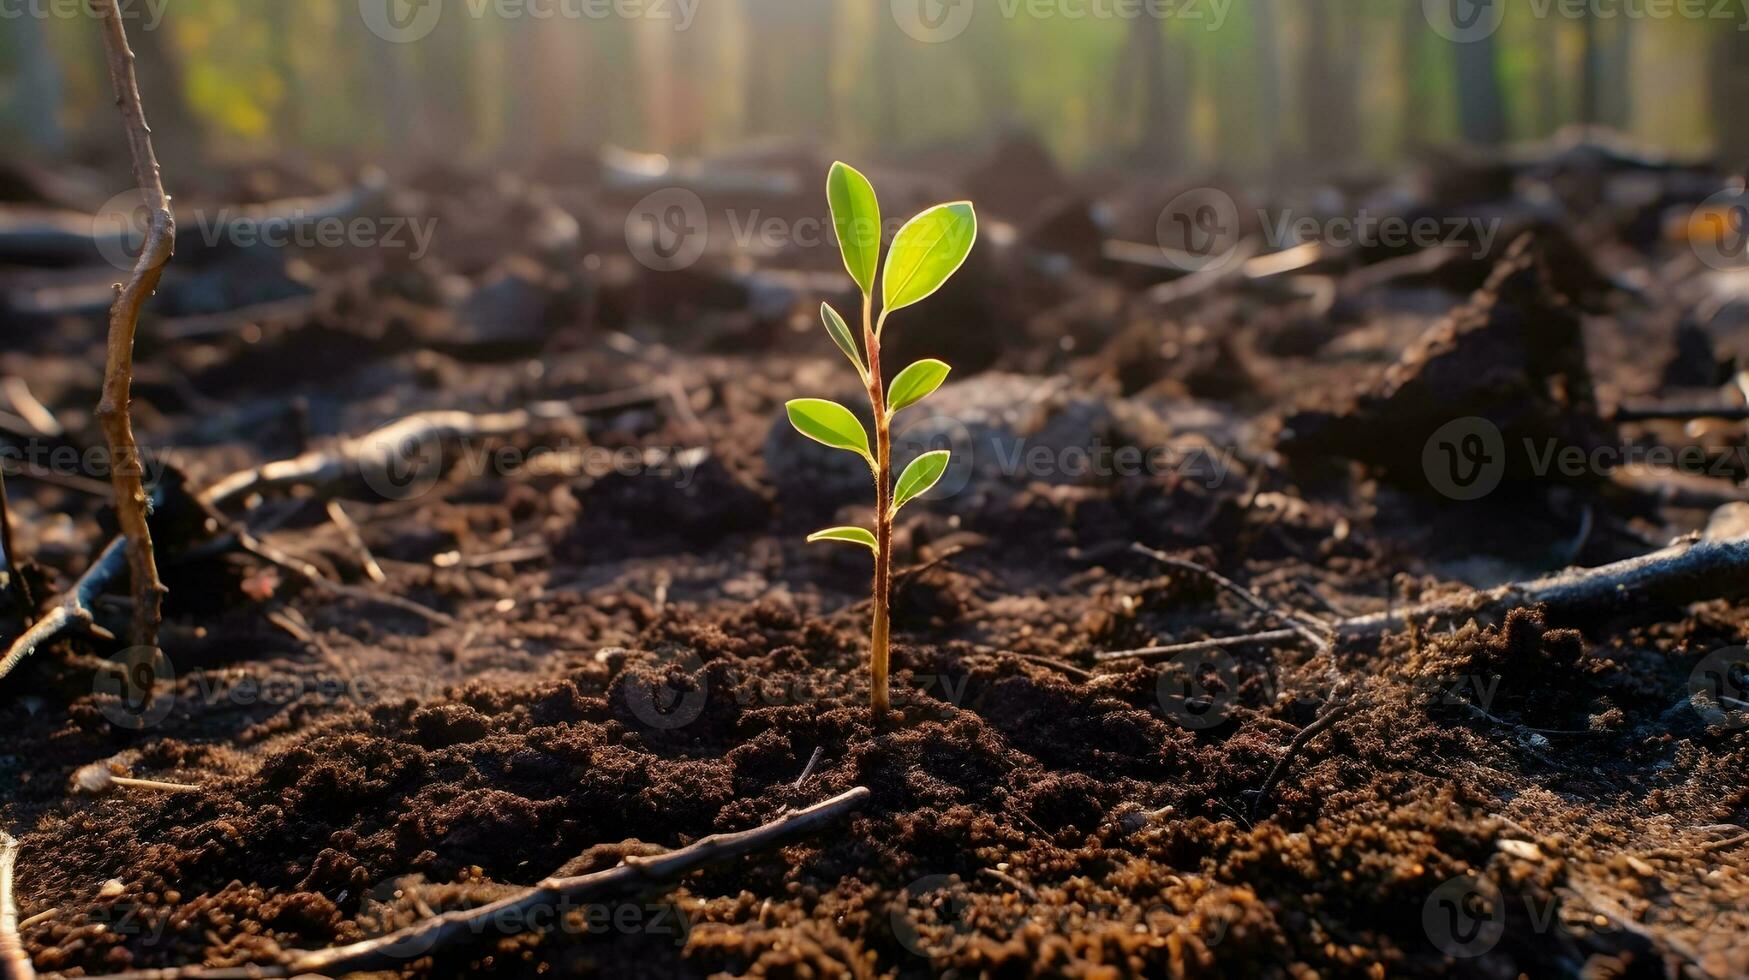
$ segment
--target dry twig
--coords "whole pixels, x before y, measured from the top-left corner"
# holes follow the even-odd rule
[[[330,500],[327,504],[327,513],[334,524],[340,529],[348,544],[359,555],[361,565],[368,578],[378,585],[386,583],[387,578],[364,539],[360,528],[347,513],[338,500]]]
[[[118,0],[106,0],[102,6],[102,30],[111,83],[126,126],[135,180],[152,215],[145,242],[127,283],[118,286],[110,315],[106,369],[98,415],[108,443],[118,522],[125,535],[134,591],[133,640],[137,645],[155,647],[164,587],[159,577],[147,518],[150,502],[143,485],[139,451],[131,426],[131,394],[134,341],[141,309],[155,290],[174,249],[175,223],[163,185],[135,78],[134,57],[127,40]]]
[[[1243,587],[1215,571],[1197,563],[1172,557],[1137,543],[1132,545],[1132,550],[1168,566],[1203,576],[1235,595],[1260,612],[1283,623],[1285,627],[1305,638],[1317,649],[1324,650],[1329,648],[1328,626],[1314,617],[1290,608],[1275,606],[1254,592]]]
[[[696,869],[774,845],[787,838],[831,824],[863,806],[872,796],[870,789],[860,787],[748,830],[704,837],[691,845],[650,857],[627,857],[614,868],[580,876],[546,879],[536,885],[474,909],[449,911],[389,934],[345,946],[314,951],[286,951],[277,964],[234,968],[184,967],[110,975],[99,980],[219,980],[223,978],[277,978],[311,974],[335,976],[364,971],[395,970],[443,948],[486,933],[509,934],[528,928],[531,922],[551,921],[550,916],[530,914],[566,901],[573,905],[595,903],[646,894],[666,887]]]
[[[0,678],[4,678],[23,660],[49,641],[74,628],[91,627],[93,623],[91,605],[126,564],[127,551],[125,539],[118,537],[110,543],[87,570],[61,598],[57,606],[36,622],[12,644],[0,661]]]
[[[1318,717],[1295,735],[1284,753],[1271,769],[1253,800],[1250,808],[1253,819],[1273,788],[1292,762],[1312,739],[1358,707],[1360,702],[1351,692],[1350,688],[1345,684],[1333,692],[1332,701]]]

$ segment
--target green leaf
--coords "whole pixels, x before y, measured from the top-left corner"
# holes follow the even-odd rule
[[[863,174],[842,162],[835,162],[830,169],[827,184],[827,192],[836,232],[847,270],[865,295],[872,295],[881,244],[881,220],[877,198],[871,185]]]
[[[927,492],[938,482],[949,464],[951,453],[945,449],[924,454],[910,462],[897,481],[892,513],[896,514],[906,503]]]
[[[883,275],[883,315],[920,301],[938,290],[966,260],[976,238],[978,225],[971,202],[956,202],[932,207],[911,219],[898,232],[889,251]]]
[[[828,400],[809,398],[789,401],[786,405],[788,416],[794,427],[802,434],[827,446],[855,452],[872,461],[866,432],[858,419],[844,406]]]
[[[846,526],[830,528],[816,532],[808,536],[807,541],[811,543],[822,541],[836,541],[863,545],[872,550],[877,549],[877,541],[873,533],[861,527]]]
[[[925,359],[912,364],[899,373],[892,383],[888,395],[888,413],[894,413],[920,401],[941,386],[951,369],[946,363],[935,359]]]
[[[857,368],[858,372],[866,378],[867,369],[863,362],[858,346],[848,325],[838,313],[828,304],[821,303],[821,315],[825,326],[833,340]]]

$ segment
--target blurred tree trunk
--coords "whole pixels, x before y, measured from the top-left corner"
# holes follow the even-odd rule
[[[500,88],[506,99],[505,108],[507,127],[504,136],[505,149],[509,158],[524,161],[540,160],[558,141],[564,118],[554,96],[566,90],[548,49],[548,35],[571,25],[538,22],[531,18],[523,18],[509,26],[508,55],[503,64],[504,80]]]
[[[1711,45],[1708,76],[1708,92],[1716,150],[1721,165],[1741,172],[1749,163],[1749,127],[1743,123],[1743,107],[1749,103],[1749,29],[1749,14],[1738,12],[1736,22],[1718,25]]]
[[[1265,172],[1273,176],[1278,173],[1283,162],[1281,77],[1278,35],[1279,0],[1253,0],[1252,8],[1255,79],[1257,90],[1257,107],[1256,124]]]
[[[1353,27],[1353,23],[1342,15],[1340,0],[1301,0],[1308,16],[1306,46],[1302,55],[1300,82],[1302,99],[1300,110],[1305,145],[1310,162],[1318,167],[1341,167],[1352,159],[1359,133],[1352,67],[1353,62],[1337,32],[1344,26]]]
[[[1600,120],[1602,53],[1599,37],[1599,26],[1594,13],[1588,10],[1582,18],[1581,87],[1578,113],[1580,122],[1588,125],[1597,124]]]
[[[479,135],[476,116],[473,83],[474,69],[469,33],[475,22],[470,17],[447,16],[439,19],[434,30],[420,43],[405,46],[419,49],[419,81],[418,103],[421,110],[418,137],[422,150],[449,159],[474,147]]]
[[[1466,141],[1478,145],[1493,145],[1504,141],[1507,135],[1504,104],[1499,76],[1496,35],[1492,33],[1478,39],[1453,44],[1457,78],[1460,133]],[[1455,9],[1457,4],[1468,4],[1473,0],[1449,0]]]
[[[303,117],[304,98],[294,57],[296,47],[294,40],[295,25],[291,3],[269,3],[266,8],[271,31],[270,47],[273,66],[284,85],[278,104],[274,107],[275,127],[279,144],[283,148],[299,145],[304,132]]]
[[[1153,17],[1134,17],[1130,22],[1128,42],[1117,73],[1114,103],[1118,108],[1123,129],[1130,135],[1130,159],[1135,163],[1170,171],[1180,170],[1185,162],[1188,80],[1182,59],[1172,59],[1163,25]]]
[[[899,139],[898,107],[899,93],[898,40],[899,32],[887,29],[878,24],[871,53],[871,82],[875,91],[873,138],[876,144],[885,147],[895,146]],[[885,16],[884,9],[876,17]]]
[[[822,3],[796,3],[792,0],[741,0],[745,29],[743,123],[749,136],[770,133],[799,133],[820,134],[830,123],[830,81],[832,28],[835,5]]]
[[[1558,130],[1562,122],[1560,95],[1560,70],[1559,35],[1552,25],[1541,25],[1535,34],[1533,62],[1535,66],[1535,137],[1547,136]]]
[[[1583,20],[1583,50],[1580,119],[1583,123],[1605,125],[1625,129],[1631,125],[1632,102],[1631,95],[1632,25],[1621,18],[1614,19],[1606,32],[1595,13],[1589,10]]]
[[[8,57],[17,70],[10,115],[27,147],[44,156],[55,156],[65,149],[65,138],[58,116],[62,98],[59,67],[49,46],[43,18],[19,17],[6,32]]]
[[[1401,76],[1401,92],[1399,130],[1399,151],[1411,155],[1427,145],[1427,125],[1430,109],[1420,73],[1421,55],[1428,33],[1428,25],[1419,3],[1408,3],[1401,7],[1398,40],[1398,63]]]
[[[413,144],[415,119],[418,104],[417,87],[407,62],[409,45],[390,42],[366,30],[368,37],[365,50],[370,87],[375,98],[377,123],[388,144],[387,149],[391,157],[404,157],[415,152]]]

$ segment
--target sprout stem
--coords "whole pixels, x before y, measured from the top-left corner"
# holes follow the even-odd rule
[[[886,407],[880,356],[879,326],[883,326],[886,314],[882,312],[879,325],[873,320],[873,296],[865,292],[863,302],[863,324],[868,363],[868,387],[877,438],[875,477],[877,485],[876,540],[871,633],[871,708],[876,718],[884,717],[889,712],[889,610],[891,586],[891,550],[893,529],[890,420]]]

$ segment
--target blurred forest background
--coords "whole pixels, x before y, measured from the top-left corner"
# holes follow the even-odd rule
[[[360,0],[127,0],[148,110],[167,161],[246,159],[296,150],[341,160],[405,161],[436,155],[511,162],[608,144],[667,153],[709,152],[761,137],[803,137],[858,156],[925,157],[1018,125],[1034,131],[1071,167],[1214,171],[1249,177],[1396,166],[1420,151],[1459,142],[1486,144],[1545,136],[1570,123],[1602,123],[1670,151],[1749,161],[1749,128],[1739,124],[1749,93],[1747,0],[1598,0],[1578,6],[1557,0],[1430,0],[1463,5],[1505,3],[1504,23],[1484,40],[1456,44],[1432,29],[1423,0],[1176,0],[1170,16],[1112,16],[1123,0],[718,0],[642,0],[643,16],[618,16],[585,0],[443,0],[435,26],[417,41],[390,41],[367,27]],[[0,0],[0,136],[8,156],[80,160],[110,157],[119,139],[94,23],[65,13],[82,0]],[[897,24],[903,3],[966,6],[971,20],[950,40],[918,41]]]

